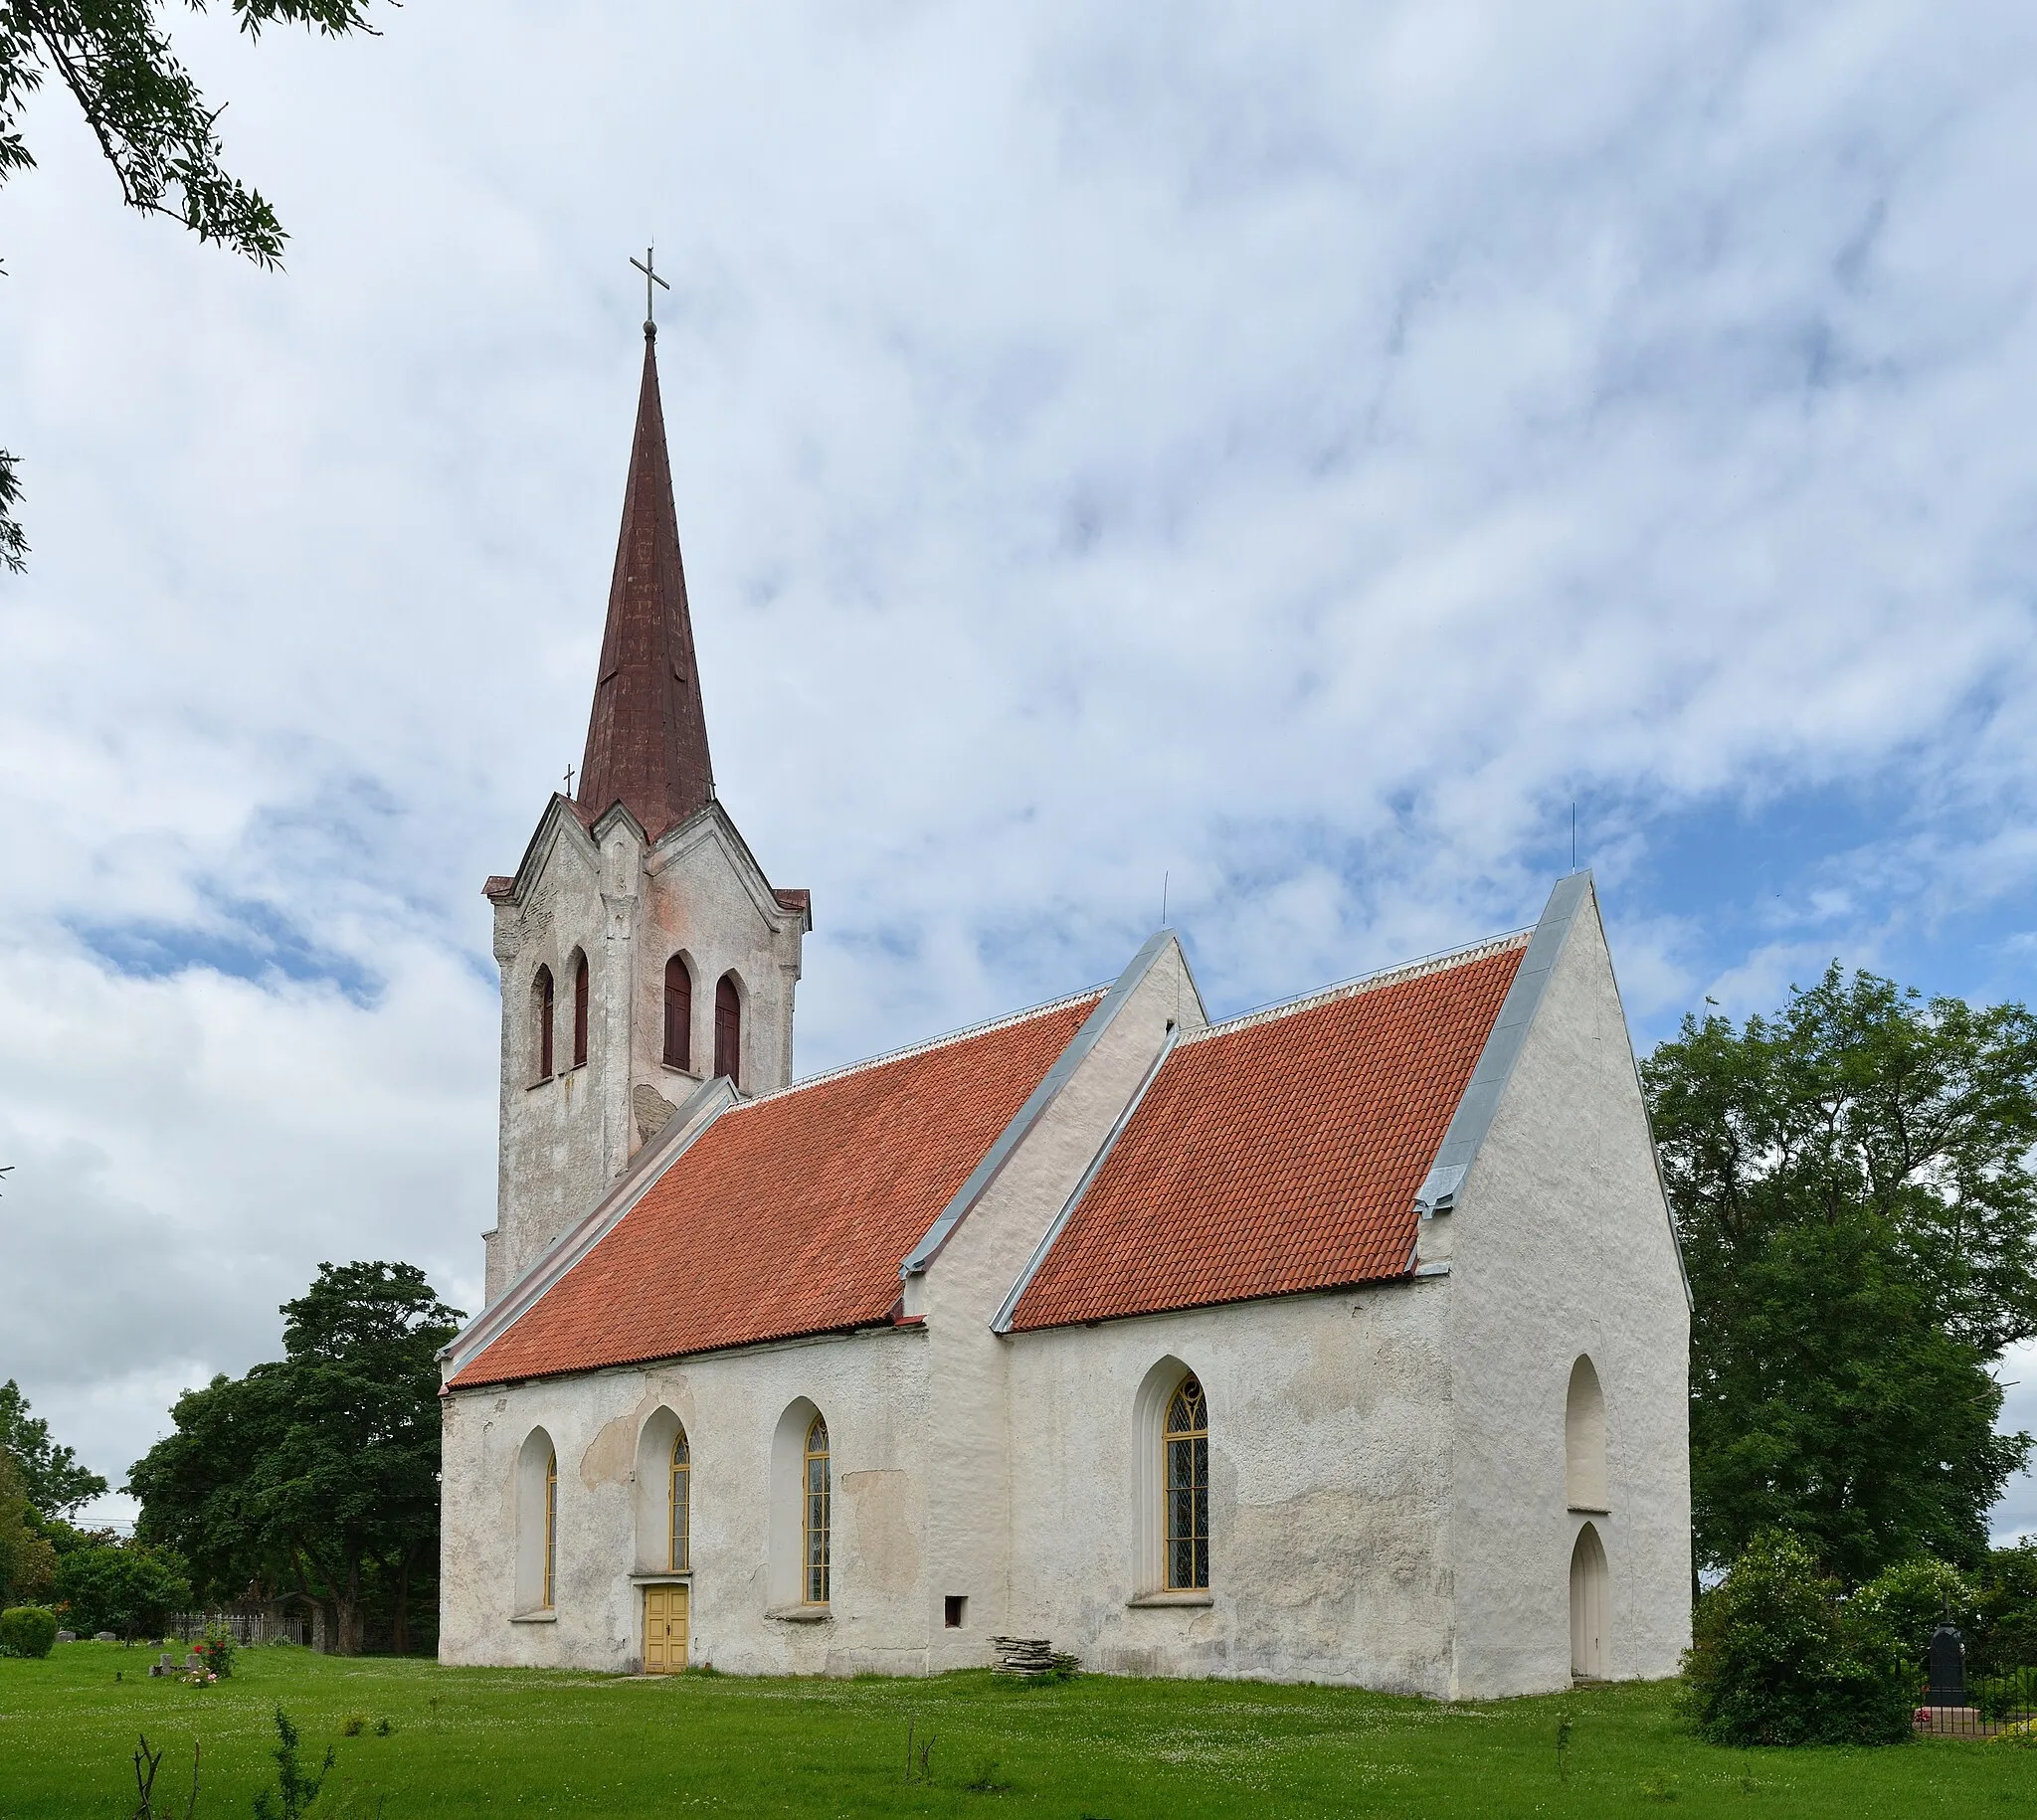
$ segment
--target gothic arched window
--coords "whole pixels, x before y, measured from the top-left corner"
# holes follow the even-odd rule
[[[534,1080],[541,1081],[551,1078],[553,1071],[554,981],[549,967],[540,965],[534,978],[532,994],[532,1012],[535,1025],[534,1059]]]
[[[557,1536],[557,1491],[558,1485],[556,1451],[552,1450],[547,1459],[544,1498],[544,1564],[541,1609],[554,1609]]]
[[[1181,1382],[1168,1406],[1164,1429],[1166,1537],[1164,1541],[1167,1590],[1206,1590],[1209,1585],[1208,1535],[1208,1437],[1206,1403],[1199,1380],[1191,1375]]]
[[[577,1068],[587,1064],[588,1048],[590,1000],[589,989],[589,964],[583,952],[576,957],[573,986],[573,1020],[572,1065]]]
[[[832,1496],[829,1435],[825,1418],[817,1413],[807,1430],[804,1450],[803,1570],[803,1601],[809,1604],[826,1604],[830,1596],[830,1536]]]
[[[733,973],[723,976],[716,988],[714,1073],[727,1077],[732,1085],[740,1088],[741,1020],[741,1002]]]
[[[685,959],[676,953],[665,964],[664,979],[663,1063],[682,1069],[691,1069],[690,1036],[692,1016],[692,977]]]
[[[682,1427],[674,1439],[669,1462],[668,1494],[669,1567],[674,1572],[688,1570],[690,1540],[690,1450]]]

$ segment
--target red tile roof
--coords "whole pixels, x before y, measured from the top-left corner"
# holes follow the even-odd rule
[[[1518,969],[1526,938],[1238,1020],[1184,1039],[1166,1061],[1016,1307],[1012,1327],[1027,1330],[1356,1284],[1404,1274],[1412,1265],[1417,1223],[1412,1204]]]
[[[884,1322],[900,1294],[899,1263],[945,1206],[1076,1032],[1102,994],[1090,993],[981,1029],[827,1076],[732,1108],[717,1118],[608,1233],[504,1333],[452,1378],[457,1387],[577,1371]]]

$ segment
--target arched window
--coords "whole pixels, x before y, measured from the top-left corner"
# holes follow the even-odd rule
[[[577,1068],[586,1065],[588,1056],[590,999],[589,990],[589,964],[583,952],[576,957],[573,985],[573,1020],[572,1065]]]
[[[1205,1399],[1200,1381],[1192,1375],[1182,1380],[1168,1406],[1164,1430],[1166,1535],[1165,1542],[1166,1585],[1169,1590],[1206,1590],[1209,1585],[1208,1535],[1208,1431]]]
[[[516,1519],[514,1557],[514,1611],[520,1614],[551,1610],[555,1597],[557,1535],[557,1465],[555,1443],[544,1428],[531,1429],[519,1448],[515,1468],[514,1499]]]
[[[534,1061],[535,1065],[534,1080],[541,1081],[551,1078],[553,1071],[554,981],[549,967],[540,966],[534,978],[532,996],[532,1012],[535,1025]]]
[[[668,1500],[669,1566],[672,1571],[685,1571],[689,1568],[690,1521],[690,1451],[686,1435],[682,1428],[674,1439],[669,1459]]]
[[[817,1413],[807,1431],[804,1454],[803,1565],[803,1602],[810,1604],[826,1604],[830,1596],[830,1566],[831,1485],[829,1435],[825,1418]]]
[[[664,974],[663,1063],[682,1069],[691,1069],[692,976],[683,956],[673,955],[666,964]]]
[[[727,1077],[731,1084],[740,1088],[741,1016],[740,998],[734,975],[729,973],[721,979],[716,988],[714,1074]]]
[[[541,1608],[549,1610],[555,1607],[555,1591],[557,1537],[557,1494],[558,1486],[556,1453],[554,1449],[547,1457],[544,1497],[544,1560]]]
[[[1599,1378],[1588,1356],[1580,1356],[1573,1365],[1567,1397],[1565,1440],[1567,1505],[1575,1510],[1605,1512],[1608,1508],[1604,1398]]]

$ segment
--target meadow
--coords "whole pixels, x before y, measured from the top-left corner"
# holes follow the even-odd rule
[[[150,1651],[80,1642],[43,1661],[0,1659],[0,1815],[16,1820],[105,1820],[133,1814],[136,1735],[163,1753],[157,1812],[186,1815],[195,1743],[198,1753],[197,1816],[251,1816],[256,1789],[274,1780],[275,1709],[279,1702],[300,1728],[313,1764],[332,1743],[337,1762],[311,1816],[619,1815],[1038,1815],[1063,1820],[1181,1820],[1181,1816],[1355,1815],[1703,1815],[1829,1817],[2037,1814],[2037,1750],[1927,1740],[1880,1750],[1730,1751],[1699,1743],[1678,1723],[1672,1686],[1627,1684],[1536,1699],[1450,1706],[1339,1689],[1081,1677],[1060,1685],[1027,1685],[977,1672],[924,1680],[756,1680],[697,1673],[662,1679],[446,1668],[416,1660],[326,1658],[288,1647],[242,1651],[232,1678],[207,1688],[147,1678]]]

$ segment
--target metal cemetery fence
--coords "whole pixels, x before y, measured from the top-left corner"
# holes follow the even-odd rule
[[[1927,1679],[1913,1723],[1918,1734],[1987,1738],[2018,1730],[2027,1735],[2037,1731],[2037,1669],[2024,1667],[2002,1675],[1966,1675],[1962,1637],[1952,1624],[1941,1624],[1931,1639]]]

